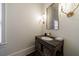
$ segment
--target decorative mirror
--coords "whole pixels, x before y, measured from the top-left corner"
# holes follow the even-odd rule
[[[59,26],[58,27],[59,22],[58,13],[58,8],[59,4],[58,3],[54,3],[50,5],[46,10],[46,17],[47,15],[46,22],[46,28],[49,29],[53,29],[57,30]]]

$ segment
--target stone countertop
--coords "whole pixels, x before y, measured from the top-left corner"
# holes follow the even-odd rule
[[[44,40],[40,37],[45,37],[44,35],[40,35],[35,37],[37,38],[44,41],[49,44],[55,47],[59,45],[59,43],[60,45],[62,41],[56,40],[55,41],[55,37],[51,36],[45,36],[48,37],[49,37],[53,39],[54,40]]]

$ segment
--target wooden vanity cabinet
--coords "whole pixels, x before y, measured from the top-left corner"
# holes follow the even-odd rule
[[[36,36],[35,39],[35,50],[37,51],[40,56],[63,56],[63,47],[64,41],[60,41],[56,40],[48,41],[43,40],[38,36]]]

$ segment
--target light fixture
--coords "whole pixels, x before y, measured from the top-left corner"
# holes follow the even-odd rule
[[[45,24],[46,16],[44,13],[43,15],[39,16],[40,21],[44,24]]]
[[[63,9],[63,6],[61,4],[61,12],[63,13],[68,17],[69,17],[73,16],[75,11],[79,6],[79,4],[77,4],[77,5],[74,9],[73,8],[71,12],[71,9],[69,12],[65,12]]]
[[[43,20],[43,24],[45,24],[46,16],[44,13],[42,16]]]

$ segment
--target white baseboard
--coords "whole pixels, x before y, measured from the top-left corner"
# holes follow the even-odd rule
[[[24,56],[29,54],[33,52],[34,50],[34,46],[33,46],[26,48],[15,52],[8,55],[9,56]]]

